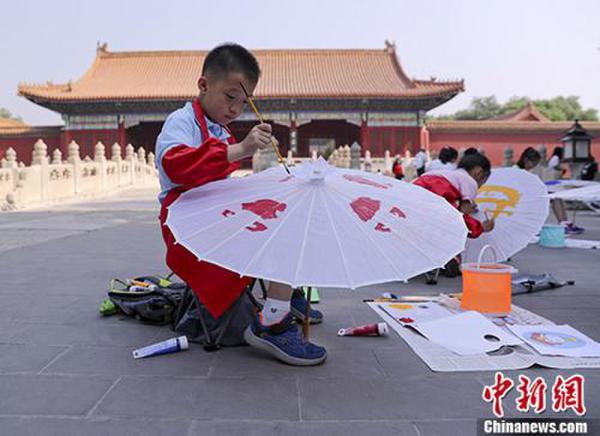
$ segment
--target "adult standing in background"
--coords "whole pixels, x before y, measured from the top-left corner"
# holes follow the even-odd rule
[[[417,153],[413,159],[413,166],[415,167],[417,174],[417,176],[420,176],[424,174],[426,166],[427,160],[427,155],[424,148],[420,148],[419,152]]]

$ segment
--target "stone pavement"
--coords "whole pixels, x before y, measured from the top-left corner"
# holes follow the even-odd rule
[[[389,290],[403,294],[457,291],[460,279],[442,279],[437,287],[427,287],[421,277],[407,283],[365,288],[354,292],[323,288],[319,307],[327,315],[323,324],[313,328],[313,339],[328,347],[329,359],[324,365],[312,368],[287,367],[247,347],[225,349],[211,354],[194,345],[189,351],[134,362],[130,350],[174,335],[166,328],[145,325],[119,317],[101,318],[97,313],[110,279],[163,271],[163,247],[158,225],[155,192],[137,190],[121,193],[120,197],[44,210],[0,214],[0,435],[249,435],[315,433],[326,435],[475,435],[475,419],[492,416],[490,405],[480,400],[483,386],[492,382],[493,372],[433,373],[394,332],[384,338],[337,338],[338,328],[380,320],[361,300]],[[531,246],[513,258],[514,265],[525,272],[552,272],[561,279],[575,279],[575,286],[514,298],[515,303],[560,323],[568,323],[600,341],[599,250],[549,249]],[[600,370],[584,370],[588,417],[600,418]],[[506,371],[515,381],[519,373],[544,377],[550,385],[557,374],[569,375],[575,372],[535,368],[524,371]],[[587,228],[585,239],[600,239],[600,217],[581,213],[579,222]],[[504,403],[508,416],[523,416],[514,409],[514,391]],[[560,416],[575,417],[571,411]]]

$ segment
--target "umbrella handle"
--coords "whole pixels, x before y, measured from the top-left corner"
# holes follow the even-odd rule
[[[477,262],[477,269],[480,269],[480,265],[484,254],[487,249],[489,249],[493,252],[494,256],[494,261],[492,262],[496,263],[498,258],[497,253],[494,247],[488,244],[483,247],[480,251]]]
[[[308,287],[307,296],[307,303],[305,317],[303,324],[303,335],[305,339],[308,343],[309,340],[310,334],[310,324],[311,302],[311,297],[312,287]]]

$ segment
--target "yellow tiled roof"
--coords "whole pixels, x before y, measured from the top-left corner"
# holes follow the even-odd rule
[[[464,81],[422,81],[412,80],[405,74],[398,61],[392,45],[384,49],[347,50],[337,49],[307,50],[253,50],[263,73],[254,95],[259,98],[413,98],[456,94],[464,89]],[[18,87],[20,95],[36,100],[56,101],[127,100],[187,99],[197,95],[196,83],[207,51],[184,51],[110,52],[104,47],[100,47],[94,62],[88,71],[78,80],[64,84],[29,85],[24,83]]]

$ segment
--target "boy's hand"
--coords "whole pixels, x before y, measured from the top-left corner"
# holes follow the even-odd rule
[[[254,126],[243,141],[244,147],[252,154],[258,149],[262,150],[269,147],[271,143],[272,139],[271,133],[272,131],[271,124],[264,123]]]
[[[489,219],[487,220],[482,222],[483,230],[484,233],[489,232],[493,230],[495,226],[495,223],[494,219]]]
[[[477,210],[475,204],[468,200],[461,200],[459,207],[460,212],[464,213],[465,214],[470,214],[468,215],[475,213]]]

